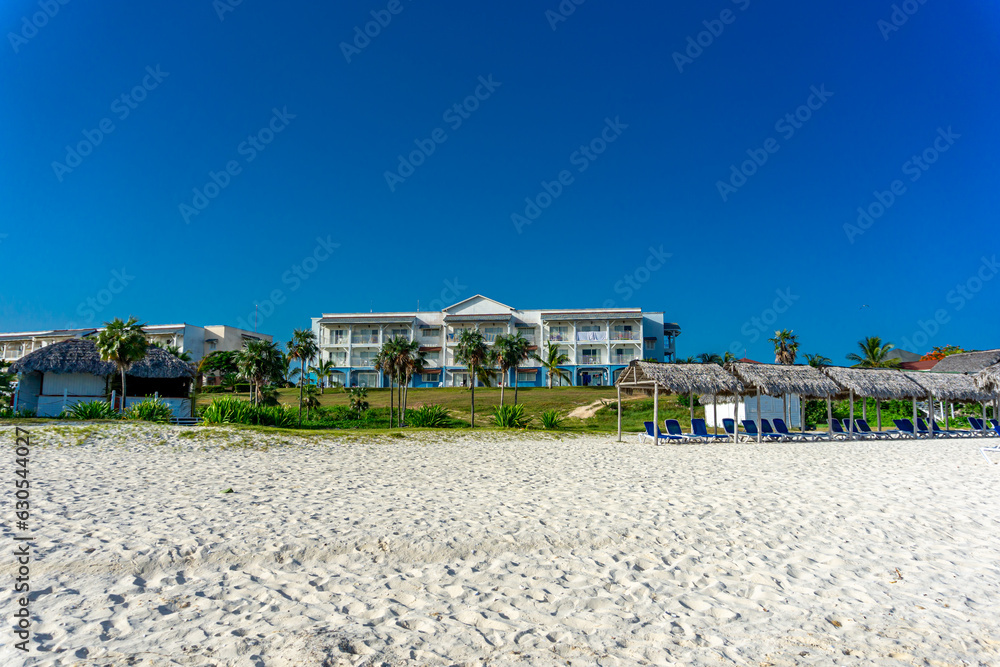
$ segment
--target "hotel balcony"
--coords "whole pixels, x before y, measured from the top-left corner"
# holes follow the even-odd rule
[[[608,340],[608,333],[605,331],[587,331],[583,332],[577,332],[576,339],[579,342],[603,342]]]
[[[555,342],[571,342],[573,339],[572,334],[567,334],[549,332],[548,341]]]
[[[379,336],[376,334],[372,335],[351,335],[351,345],[379,345]]]
[[[364,356],[356,357],[351,357],[350,367],[374,367],[374,357]]]
[[[580,355],[579,358],[580,359],[579,363],[583,365],[603,364],[601,355]]]
[[[627,365],[638,358],[633,354],[631,355],[612,355],[610,363],[614,365]]]
[[[613,331],[610,335],[610,340],[615,341],[634,341],[638,342],[641,338],[639,332],[621,332]]]

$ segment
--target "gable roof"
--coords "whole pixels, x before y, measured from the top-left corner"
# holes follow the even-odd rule
[[[484,296],[480,294],[476,294],[466,299],[446,307],[441,310],[444,312],[448,312],[462,305],[474,300],[479,299],[497,305],[501,309],[505,309],[509,311],[514,311],[514,308],[501,303],[497,301]]]
[[[1000,362],[1000,349],[960,353],[947,356],[940,360],[934,367],[934,372],[965,373],[977,373],[996,363]]]

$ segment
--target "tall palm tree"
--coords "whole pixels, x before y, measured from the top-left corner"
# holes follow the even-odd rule
[[[823,368],[831,365],[832,361],[828,358],[819,354],[805,354],[808,365],[817,368]]]
[[[396,377],[397,368],[396,363],[397,346],[396,339],[392,339],[384,342],[379,351],[375,356],[373,361],[373,365],[376,371],[382,373],[385,378],[389,380],[390,396],[390,415],[389,424],[392,425],[395,411],[394,400],[394,381]]]
[[[123,321],[119,318],[115,318],[110,322],[106,322],[104,328],[97,333],[96,345],[103,361],[113,362],[121,373],[122,387],[122,407],[125,408],[126,386],[126,372],[132,365],[145,357],[148,345],[142,324],[134,317],[130,316],[127,321]]]
[[[265,383],[274,382],[286,375],[287,371],[287,360],[278,347],[277,343],[256,339],[246,341],[244,348],[236,354],[236,366],[240,374],[244,376],[251,384],[253,402],[260,403],[262,399],[262,389]]]
[[[317,408],[321,405],[318,396],[321,395],[320,389],[316,385],[310,384],[305,390],[305,398],[304,402],[307,413],[307,418],[310,416],[312,408]]]
[[[709,353],[702,353],[697,356],[701,364],[710,364],[714,363],[721,366],[724,362],[723,357],[717,354]]]
[[[475,414],[475,388],[477,381],[477,370],[481,368],[488,359],[489,353],[481,332],[473,329],[466,329],[461,332],[455,352],[455,359],[468,368],[471,380],[472,389],[471,398],[472,427],[474,428]]]
[[[792,330],[784,329],[779,331],[775,331],[775,337],[768,339],[774,346],[775,350],[775,363],[789,365],[794,364],[797,356],[797,352],[799,345],[797,337]]]
[[[509,344],[510,361],[513,369],[514,385],[514,401],[516,406],[518,399],[518,384],[517,377],[520,366],[526,361],[531,358],[530,342],[522,336],[518,331]]]
[[[410,341],[400,337],[398,345],[397,367],[400,379],[400,425],[405,427],[406,409],[408,401],[408,391],[411,379],[413,375],[422,371],[425,353],[420,350],[419,341]]]
[[[494,361],[500,371],[499,375],[500,395],[500,405],[504,405],[504,392],[509,376],[510,369],[513,365],[514,344],[513,335],[504,335],[496,336],[492,349]]]
[[[887,358],[888,353],[895,347],[891,342],[883,344],[881,338],[873,336],[857,342],[861,354],[851,353],[846,355],[847,359],[854,362],[856,366],[871,368],[891,368],[898,367],[900,363],[899,358]]]
[[[299,393],[299,426],[301,426],[302,418],[303,395],[305,379],[305,367],[306,361],[311,359],[319,353],[315,333],[309,329],[297,329],[293,331],[292,339],[287,342],[288,357],[289,361],[299,360],[300,364]]]
[[[547,386],[550,390],[553,386],[553,378],[557,376],[560,380],[564,379],[569,380],[571,374],[566,370],[559,367],[569,362],[571,358],[566,354],[561,352],[559,347],[546,342],[546,347],[544,357],[534,353],[534,358],[540,362],[547,372]]]

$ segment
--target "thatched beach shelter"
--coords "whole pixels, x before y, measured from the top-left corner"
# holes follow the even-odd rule
[[[713,394],[741,393],[744,389],[739,381],[716,364],[669,364],[635,360],[621,373],[616,381],[618,404],[618,440],[621,441],[622,429],[621,393],[622,388],[652,392],[654,399],[654,422],[659,429],[659,395],[661,391],[678,394],[688,393],[692,395],[696,393]],[[690,410],[693,418],[693,402]]]
[[[980,402],[985,420],[985,405],[991,398],[990,394],[976,386],[973,376],[957,373],[943,373],[935,371],[922,372],[918,371],[902,371],[906,376],[926,389],[929,408],[928,413],[930,419],[934,419],[935,412],[935,398],[941,402],[945,423],[945,429],[949,429],[949,404],[956,402]]]
[[[993,365],[1000,363],[1000,348],[986,351],[965,352],[946,356],[934,365],[933,372],[940,373],[960,373],[974,375]]]
[[[750,395],[756,395],[757,404],[756,421],[759,442],[761,438],[761,417],[760,402],[762,394],[775,397],[794,395],[799,397],[800,411],[800,428],[804,431],[804,405],[803,398],[824,398],[829,399],[839,393],[840,388],[826,376],[811,366],[805,365],[770,364],[731,362],[725,366],[744,386]]]
[[[824,367],[821,371],[842,388],[841,394],[848,397],[851,406],[850,425],[854,426],[854,396],[876,399],[877,429],[881,431],[881,400],[913,400],[913,423],[916,424],[917,415],[916,400],[928,396],[927,389],[909,378],[900,370],[885,368],[838,367]],[[866,406],[862,417],[867,419]]]
[[[86,339],[71,339],[43,347],[14,362],[9,372],[20,375],[17,399],[20,407],[34,410],[40,416],[58,416],[63,409],[77,403],[109,399],[109,378],[117,372],[115,364],[102,360],[94,342]],[[126,373],[128,390],[133,395],[125,398],[125,406],[152,395],[163,397],[179,417],[191,415],[189,395],[193,372],[187,364],[165,350],[150,345],[144,359],[136,364]]]
[[[994,413],[995,418],[1000,412],[1000,362],[985,368],[974,376],[974,382],[979,389],[992,397]],[[984,423],[986,418],[985,405],[984,403],[983,414]]]

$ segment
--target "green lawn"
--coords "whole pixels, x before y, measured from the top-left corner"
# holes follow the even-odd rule
[[[585,432],[612,432],[617,430],[616,393],[615,387],[558,387],[553,389],[543,388],[523,388],[518,390],[518,402],[524,404],[527,414],[534,418],[535,426],[539,428],[541,413],[553,409],[565,416],[576,408],[589,405],[602,400],[608,404],[589,419],[570,419],[563,423],[566,430]],[[424,404],[444,406],[455,418],[468,423],[471,419],[471,390],[462,388],[430,388],[426,389],[410,389],[408,393],[408,408],[416,408]],[[644,430],[643,421],[653,420],[653,402],[650,397],[625,397],[623,404],[623,430],[636,432]],[[489,426],[492,407],[500,404],[500,389],[477,388],[475,394],[476,402],[477,428]],[[677,405],[676,397],[669,395],[660,398],[660,419],[677,418],[685,430],[690,428],[688,405]],[[321,406],[349,405],[348,395],[340,390],[330,388],[320,398]],[[369,389],[368,400],[371,408],[388,408],[390,399],[389,389]],[[297,406],[298,389],[288,388],[279,390],[279,401],[286,405]],[[200,394],[197,405],[201,407],[208,405],[215,396],[230,396],[234,394]],[[513,389],[505,389],[505,403],[513,403]],[[704,417],[704,409],[696,404],[696,417]],[[248,394],[235,394],[241,398],[248,398]]]

